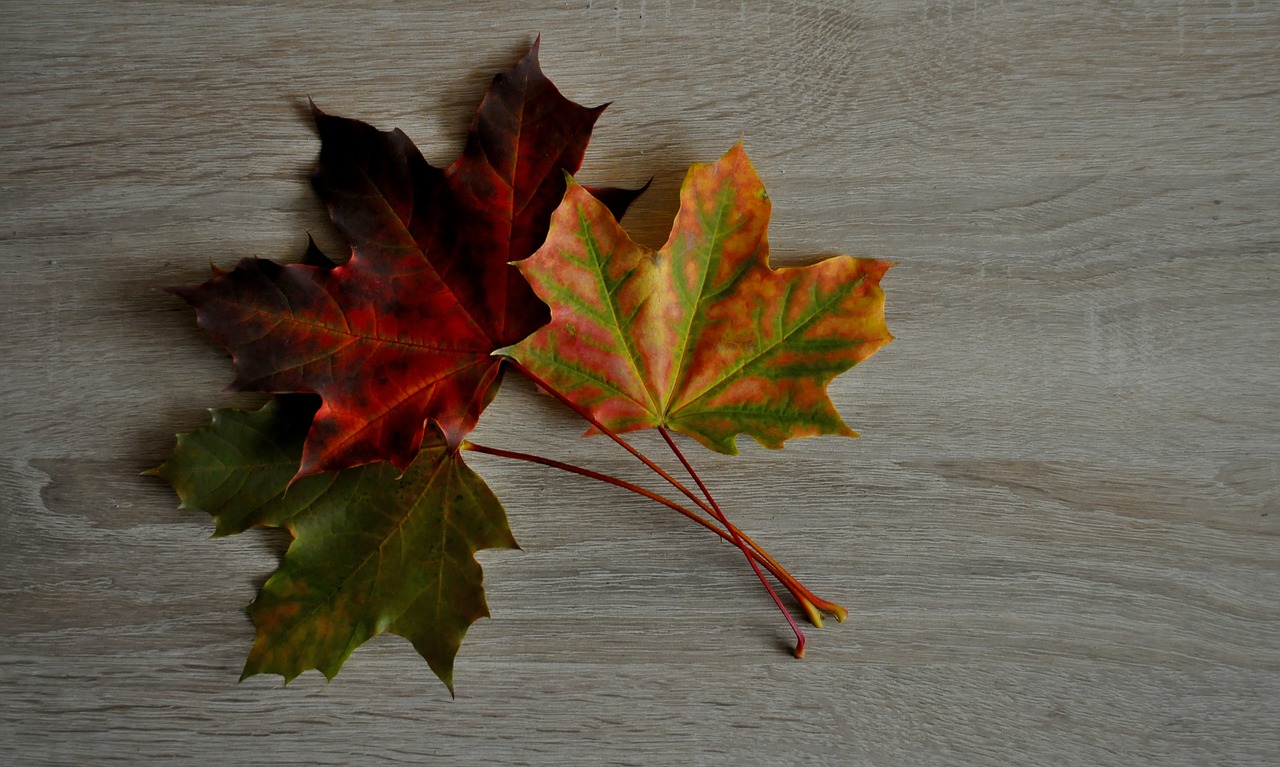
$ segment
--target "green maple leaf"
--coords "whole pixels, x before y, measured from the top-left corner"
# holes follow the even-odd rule
[[[180,436],[171,459],[151,472],[171,482],[186,508],[201,509],[214,516],[217,537],[240,532],[254,526],[286,528],[294,537],[278,570],[269,578],[248,610],[258,631],[242,677],[263,673],[278,673],[288,682],[306,669],[318,669],[331,680],[354,649],[380,632],[390,632],[408,639],[452,692],[453,661],[469,625],[488,614],[476,551],[487,548],[518,548],[499,502],[482,480],[438,437],[426,440],[416,460],[403,472],[384,462],[294,480],[318,398],[300,395],[279,398],[257,411],[215,410],[211,426]]]
[[[683,183],[680,208],[667,243],[656,252],[632,242],[606,207],[581,186],[570,184],[542,247],[518,266],[538,296],[551,307],[552,320],[523,341],[500,350],[617,433],[659,426],[682,432],[713,450],[734,455],[736,435],[746,433],[768,448],[780,448],[788,438],[825,434],[854,436],[825,393],[833,377],[864,360],[893,338],[885,326],[881,279],[890,262],[837,256],[806,267],[770,268],[766,228],[771,208],[764,187],[739,143],[714,164],[694,164]]]

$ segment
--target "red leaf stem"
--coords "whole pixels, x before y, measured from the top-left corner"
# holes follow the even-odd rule
[[[803,658],[806,639],[804,634],[781,601],[773,587],[765,577],[757,561],[741,537],[736,527],[732,526],[700,477],[671,437],[665,426],[659,426],[658,430],[672,451],[703,494],[712,511],[713,516],[729,530],[734,543],[743,553],[754,572],[777,606],[796,636],[796,644],[793,653],[796,658]]]
[[[537,464],[582,476],[627,490],[674,510],[721,537],[727,542],[734,543],[731,534],[719,528],[704,518],[666,497],[635,484],[609,475],[572,464],[533,454],[491,447],[467,441],[460,448],[473,452]],[[748,555],[773,574],[802,604],[817,599],[783,567],[738,530],[738,536],[752,548]]]
[[[538,386],[571,409],[603,434],[625,449],[693,502],[699,508],[714,517],[715,513],[708,504],[671,475],[623,439],[614,431],[603,424],[591,412],[575,403],[513,358],[505,357],[509,363]],[[848,612],[840,605],[819,598],[793,578],[794,589],[790,583],[787,587],[794,593],[811,620],[817,626],[821,627],[821,616],[809,609],[810,605],[836,617],[837,621],[843,621]],[[753,549],[765,562],[782,569],[775,560],[748,536],[726,520],[726,525],[745,543]]]

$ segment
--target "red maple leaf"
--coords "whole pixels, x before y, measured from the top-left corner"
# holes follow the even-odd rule
[[[323,401],[307,436],[298,477],[387,459],[404,470],[418,453],[427,420],[435,421],[449,445],[456,446],[473,427],[499,385],[502,362],[490,352],[523,338],[548,320],[547,310],[510,263],[527,257],[540,245],[565,189],[565,174],[578,170],[593,126],[604,107],[585,108],[565,98],[540,71],[537,42],[514,68],[495,76],[472,123],[463,155],[446,170],[431,166],[401,130],[380,131],[360,121],[332,116],[312,108],[322,147],[313,183],[352,250],[348,262],[334,267],[312,246],[307,263],[283,266],[262,259],[246,259],[202,285],[172,289],[197,309],[199,325],[230,350],[238,374],[231,388],[244,391],[315,392]],[[596,191],[619,216],[639,191],[605,189]]]

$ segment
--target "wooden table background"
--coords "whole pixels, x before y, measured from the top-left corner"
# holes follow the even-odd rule
[[[1075,765],[1275,765],[1280,759],[1280,222],[1280,9],[1272,2],[618,2],[280,3],[77,2],[5,2],[0,47],[0,761],[6,764]],[[832,397],[863,439],[815,438],[773,453],[746,443],[739,458],[694,454],[731,513],[815,588],[852,608],[848,622],[811,633],[808,660],[786,655],[787,630],[734,550],[654,505],[528,465],[472,460],[504,500],[524,551],[482,554],[493,619],[474,626],[459,657],[455,701],[402,639],[383,635],[356,652],[333,684],[311,671],[286,688],[276,676],[236,682],[253,633],[243,609],[278,559],[282,541],[266,532],[213,541],[207,516],[181,511],[164,483],[137,473],[165,458],[174,434],[206,423],[205,408],[258,402],[220,392],[232,376],[226,354],[196,329],[191,311],[159,287],[192,282],[247,255],[296,261],[311,231],[330,253],[342,249],[306,181],[318,149],[304,101],[409,133],[433,162],[451,161],[490,75],[511,65],[540,32],[544,70],[577,102],[614,102],[600,122],[581,177],[591,182],[654,183],[628,221],[640,242],[663,241],[685,167],[744,140],[773,197],[776,263],[843,251],[899,261],[885,282],[894,344],[832,386]],[[605,442],[579,439],[575,420],[516,380],[483,417],[485,439],[645,477]]]

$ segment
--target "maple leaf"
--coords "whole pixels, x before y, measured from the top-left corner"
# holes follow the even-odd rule
[[[527,257],[543,241],[550,216],[565,191],[565,173],[577,171],[593,126],[604,107],[586,108],[567,100],[539,70],[537,42],[513,69],[495,76],[471,126],[462,156],[446,170],[431,166],[402,131],[380,131],[360,121],[330,116],[312,106],[322,145],[314,185],[353,252],[345,265],[326,263],[312,245],[309,263],[282,266],[262,259],[246,259],[202,285],[172,289],[197,309],[198,324],[230,350],[238,373],[231,387],[238,390],[317,393],[323,402],[308,433],[297,477],[388,459],[402,470],[412,462],[431,420],[455,448],[472,428],[500,385],[501,361],[490,352],[519,340],[546,321],[548,312],[509,262]],[[640,191],[604,189],[599,192],[619,215]]]
[[[693,165],[682,186],[680,208],[667,243],[656,252],[632,242],[605,206],[582,187],[571,184],[554,216],[544,245],[518,266],[537,294],[551,306],[552,321],[518,344],[499,350],[617,433],[660,426],[684,433],[713,450],[734,455],[736,435],[746,433],[768,448],[780,448],[788,438],[825,434],[854,436],[826,395],[826,386],[835,376],[867,358],[892,338],[885,325],[881,279],[890,262],[838,256],[804,267],[770,268],[766,231],[771,207],[763,186],[740,143],[715,163]]]
[[[180,436],[171,459],[151,472],[171,482],[185,508],[204,510],[214,517],[217,537],[259,526],[284,528],[294,536],[280,567],[267,581],[249,610],[258,632],[241,678],[260,673],[278,673],[288,681],[312,667],[332,679],[355,648],[384,630],[407,638],[451,691],[454,657],[470,624],[488,613],[476,551],[487,548],[517,548],[501,505],[483,481],[437,436],[429,437],[419,455],[403,474],[385,462],[306,477],[293,483],[311,416],[319,404],[314,396],[294,395],[277,398],[258,411],[214,410],[211,426]]]

